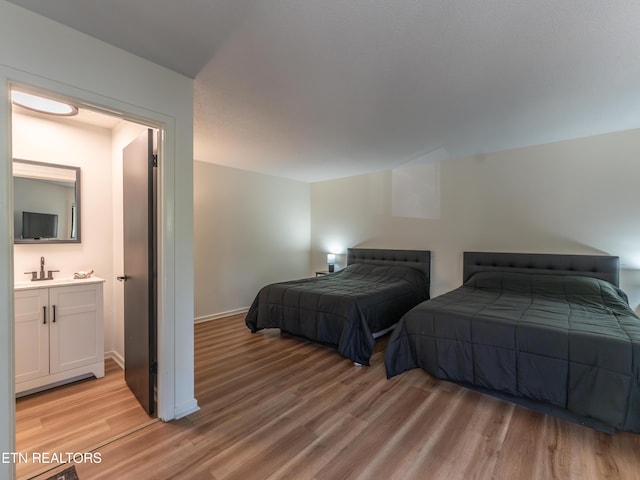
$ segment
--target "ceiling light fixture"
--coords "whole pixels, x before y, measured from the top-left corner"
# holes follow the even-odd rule
[[[32,110],[53,115],[68,116],[72,116],[78,114],[78,108],[72,105],[62,102],[19,91],[13,90],[11,94],[13,104]]]

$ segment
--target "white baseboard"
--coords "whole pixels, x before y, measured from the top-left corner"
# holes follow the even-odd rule
[[[175,407],[174,412],[174,419],[178,419],[190,414],[196,412],[200,410],[196,399],[194,398],[193,400],[184,403],[180,405]]]
[[[235,315],[244,314],[248,313],[249,307],[244,307],[237,309],[219,313],[198,317],[196,317],[194,323],[200,323],[223,318]]]
[[[105,359],[110,358],[123,370],[124,370],[124,357],[119,353],[115,351],[111,351],[109,352],[105,352]]]

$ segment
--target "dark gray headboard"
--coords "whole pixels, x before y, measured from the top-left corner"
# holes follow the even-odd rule
[[[484,252],[464,252],[463,282],[467,281],[472,274],[481,271],[505,271],[523,273],[541,273],[563,275],[576,275],[594,277],[607,281],[615,286],[619,286],[619,258],[614,256],[592,255],[535,254]]]
[[[424,274],[427,281],[428,288],[430,284],[430,251],[420,250],[401,250],[379,249],[353,248],[349,248],[347,254],[347,265],[358,263],[364,263],[380,265],[400,265],[407,266],[418,269]]]

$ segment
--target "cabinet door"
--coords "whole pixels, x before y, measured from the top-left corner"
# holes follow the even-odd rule
[[[15,291],[15,382],[19,383],[49,375],[49,326],[48,289],[34,289],[30,290]]]
[[[103,305],[101,284],[84,285],[49,288],[49,300],[51,312],[50,331],[50,370],[51,374],[103,361],[103,336],[102,313]]]

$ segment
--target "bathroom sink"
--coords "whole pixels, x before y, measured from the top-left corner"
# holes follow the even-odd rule
[[[86,279],[62,278],[55,278],[50,280],[34,281],[22,281],[14,283],[14,290],[22,290],[38,288],[43,288],[57,286],[78,284],[87,283],[94,283],[103,282],[105,281],[101,278],[93,276]]]

